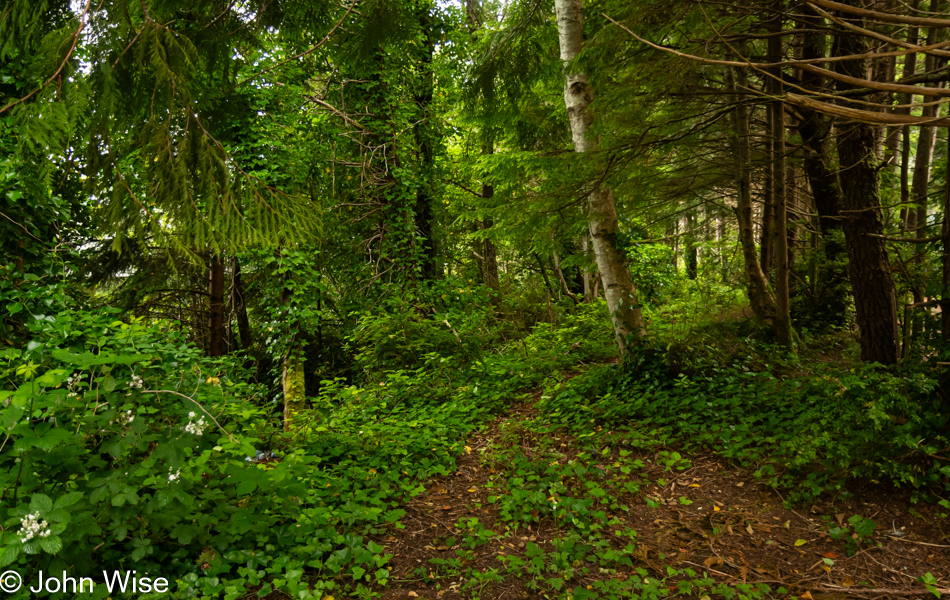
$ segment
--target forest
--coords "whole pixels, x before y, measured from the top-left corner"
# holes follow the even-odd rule
[[[6,0],[0,4],[0,595],[12,598],[515,600],[940,598],[950,587],[950,108],[950,1],[926,0]]]

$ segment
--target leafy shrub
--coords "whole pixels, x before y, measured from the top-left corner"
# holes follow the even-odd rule
[[[411,370],[421,367],[434,356],[452,360],[454,364],[464,364],[480,356],[483,348],[496,337],[491,325],[491,305],[486,288],[455,280],[434,282],[418,299],[407,296],[398,296],[387,300],[381,308],[361,315],[355,328],[348,338],[358,363],[366,372],[400,369]]]
[[[950,470],[934,457],[947,450],[949,440],[943,428],[948,419],[935,394],[936,380],[922,373],[898,375],[866,366],[843,370],[831,364],[792,376],[779,377],[767,371],[756,372],[745,366],[710,365],[705,369],[671,379],[661,351],[644,348],[625,365],[593,368],[573,380],[556,395],[544,400],[540,407],[559,423],[587,432],[598,422],[654,433],[685,447],[707,447],[745,466],[758,468],[758,476],[793,490],[792,499],[803,500],[843,486],[848,479],[859,478],[888,481],[924,490],[932,485],[947,485]]]

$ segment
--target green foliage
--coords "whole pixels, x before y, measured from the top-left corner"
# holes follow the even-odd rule
[[[897,375],[866,366],[845,370],[832,366],[814,366],[804,373],[788,372],[796,366],[790,365],[781,376],[751,369],[752,361],[740,359],[731,365],[711,361],[692,365],[691,371],[672,378],[661,353],[645,347],[638,356],[622,367],[593,368],[571,382],[569,387],[541,404],[554,420],[581,431],[589,431],[593,423],[631,427],[676,441],[683,447],[707,447],[742,465],[757,468],[757,476],[790,490],[790,501],[806,500],[829,490],[839,490],[848,479],[864,477],[925,490],[947,484],[946,469],[935,457],[947,447],[945,408],[934,399],[935,380],[922,374]]]
[[[860,544],[869,542],[877,526],[875,522],[859,515],[854,515],[848,519],[847,524],[836,525],[829,527],[828,534],[832,539],[844,541],[846,551],[848,556],[854,556],[860,548]]]

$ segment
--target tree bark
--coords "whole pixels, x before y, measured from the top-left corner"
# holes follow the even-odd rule
[[[945,174],[945,185],[943,203],[943,210],[944,218],[942,232],[943,236],[942,245],[943,254],[942,259],[942,279],[943,289],[941,295],[941,339],[945,348],[950,344],[950,218],[946,218],[950,213],[950,161],[948,159]],[[950,404],[950,369],[944,368],[939,380],[940,389],[945,404]],[[950,127],[947,131],[948,152],[950,152]]]
[[[916,237],[921,238],[926,237],[928,190],[930,179],[930,170],[936,138],[937,128],[933,126],[920,126],[917,149],[915,157],[913,178],[910,199],[917,209],[908,209],[906,230],[913,234],[916,230]],[[939,110],[939,105],[933,105],[924,106],[921,117],[926,118],[934,118],[938,116]],[[928,54],[925,59],[925,72],[929,72],[937,68],[937,58]],[[928,33],[926,41],[928,45],[935,44],[937,29],[932,27]],[[932,0],[930,12],[939,12],[939,0]],[[919,254],[921,263],[924,255]]]
[[[685,262],[687,277],[692,280],[696,280],[698,276],[698,267],[699,261],[695,230],[695,221],[692,208],[686,212],[685,256]]]
[[[630,338],[640,337],[646,332],[639,301],[622,253],[617,246],[618,221],[612,191],[608,186],[599,183],[588,194],[588,209],[589,225],[596,262],[604,284],[605,294],[612,319],[616,340],[622,353],[626,352]],[[582,0],[555,0],[560,52],[560,56],[565,68],[564,96],[576,152],[583,153],[597,150],[597,142],[587,136],[595,115],[590,106],[593,99],[593,89],[586,74],[580,72],[571,64],[583,47],[583,19]]]
[[[884,240],[873,236],[883,234],[877,164],[874,156],[875,132],[871,125],[854,122],[841,122],[838,127],[837,143],[841,170],[840,175],[843,192],[842,214],[857,321],[860,330],[861,360],[890,365],[897,363],[899,351],[895,288]],[[841,30],[835,40],[835,56],[863,54],[868,49],[864,39]],[[867,59],[854,59],[835,63],[838,72],[853,77],[867,77]],[[862,7],[862,0],[846,0],[847,5]],[[839,81],[838,88],[843,91],[852,87]]]
[[[751,307],[757,319],[761,322],[770,324],[774,322],[775,312],[775,301],[762,270],[757,252],[753,222],[750,163],[751,159],[748,107],[737,98],[732,116],[735,135],[733,142],[733,154],[735,158],[737,197],[736,213],[738,222],[740,244],[742,249],[747,289]],[[748,88],[748,80],[745,71],[730,68],[727,72],[731,91],[735,93],[738,87]]]
[[[225,310],[224,290],[225,268],[224,261],[220,253],[212,255],[209,266],[209,289],[210,307],[208,356],[224,356],[227,352],[226,345],[226,331],[224,314]]]
[[[501,291],[498,273],[496,246],[490,238],[484,237],[481,250],[483,255],[482,268],[484,281],[495,293],[493,301],[497,303],[501,298]],[[465,11],[469,31],[473,33],[482,26],[483,8],[478,0],[462,0]],[[494,153],[494,135],[489,125],[483,125],[481,132],[483,140],[482,147],[482,155],[490,155]],[[494,195],[494,188],[492,184],[486,182],[482,184],[481,199],[490,200]],[[494,224],[493,219],[487,217],[481,221],[480,228],[484,231],[490,230]],[[494,86],[493,80],[489,85]]]
[[[283,359],[282,370],[282,388],[284,400],[284,431],[290,431],[293,427],[293,416],[306,408],[304,358],[302,345],[296,332],[299,331],[299,323],[293,323],[290,330],[294,332]],[[289,288],[285,288],[282,293],[281,304],[287,308],[292,304],[292,294]]]
[[[435,50],[434,24],[431,12],[433,8],[430,2],[419,2],[418,19],[423,40],[419,62],[421,80],[414,96],[418,117],[414,132],[418,148],[421,176],[414,209],[415,221],[420,246],[418,250],[421,279],[426,280],[436,279],[440,271],[437,261],[437,255],[434,237],[434,214],[433,205],[437,179],[434,155],[435,146],[438,142],[436,130],[431,112],[434,93],[434,79],[432,71],[432,62]]]
[[[786,151],[786,139],[784,102],[775,99],[770,105],[772,130],[769,135],[773,145],[772,176],[773,186],[774,240],[772,258],[775,268],[774,279],[776,306],[775,328],[777,343],[787,348],[792,348],[792,330],[789,300],[789,260],[787,226]],[[782,36],[773,34],[768,41],[769,61],[777,63],[782,60]],[[777,16],[769,23],[769,30],[775,34],[782,31],[783,0],[777,0],[774,4]],[[781,68],[777,66],[770,81],[773,97],[780,99],[784,91],[781,79]]]
[[[767,281],[771,281],[773,265],[774,219],[775,191],[775,182],[773,166],[775,159],[775,112],[771,109],[771,105],[766,105],[766,131],[765,154],[769,162],[763,170],[764,190],[761,219],[760,242],[760,264]]]
[[[294,416],[306,408],[305,383],[305,377],[303,353],[299,343],[295,339],[289,347],[283,360],[282,385],[284,400],[284,431],[290,431],[293,427]]]
[[[556,274],[557,274],[562,287],[563,292],[573,301],[575,305],[580,302],[578,298],[570,289],[567,281],[560,266],[560,260],[556,249],[552,250],[553,263]]]
[[[554,296],[554,290],[552,286],[543,261],[541,257],[538,253],[534,253],[541,274],[550,298]]]
[[[483,241],[484,271],[485,282],[495,293],[495,301],[500,300],[501,292],[497,261],[497,250],[495,245],[489,237],[485,237]],[[489,183],[483,183],[481,194],[483,200],[490,200],[494,195],[494,187]],[[494,154],[494,143],[491,135],[489,133],[488,139],[483,146],[482,153],[486,155]],[[489,231],[494,225],[493,219],[489,217],[482,220],[481,227],[483,231]]]
[[[590,249],[590,244],[589,231],[584,231],[581,236],[581,246],[582,252],[585,258],[585,263],[581,271],[583,286],[583,294],[585,302],[592,302],[594,299],[594,292],[591,284],[592,276],[586,262],[588,260]]]
[[[232,306],[235,313],[238,325],[238,331],[240,339],[240,345],[243,350],[247,350],[253,344],[253,338],[249,321],[247,306],[244,296],[245,292],[240,266],[239,260],[235,257],[232,262],[233,283],[232,286]]]
[[[802,108],[798,108],[803,117],[797,125],[804,145],[803,167],[811,188],[816,210],[819,216],[819,226],[823,234],[840,228],[839,211],[842,194],[837,171],[835,167],[831,142],[832,126],[832,119],[825,114]],[[824,34],[817,31],[820,27],[821,21],[806,4],[803,8],[804,15],[801,19],[801,27],[810,30],[803,35],[802,59],[809,60],[826,57],[826,42]],[[826,81],[823,76],[803,69],[801,73],[802,84],[806,89],[820,91],[826,87]],[[836,247],[830,248],[826,245],[826,251],[833,253],[827,258],[832,259],[841,249]]]
[[[942,279],[943,289],[941,295],[941,337],[944,344],[950,344],[950,218],[946,218],[950,213],[950,160],[947,160],[945,173],[944,204],[943,210],[944,218],[942,232],[943,236],[942,245],[943,252],[942,261]],[[947,136],[948,152],[950,152],[950,128],[947,129]]]
[[[910,137],[910,126],[905,124],[902,128],[901,158],[900,169],[900,182],[901,202],[905,207],[900,210],[901,226],[902,231],[907,231],[907,220],[911,211],[905,206],[911,202],[909,167],[911,146]],[[904,57],[903,79],[907,79],[915,74],[917,57],[916,53],[910,53]],[[914,25],[908,28],[906,41],[910,44],[917,45],[919,36],[919,28]],[[913,94],[906,93],[901,95],[900,104],[910,104],[913,100]],[[910,107],[895,108],[895,113],[909,115]],[[919,7],[920,0],[913,0],[911,7],[915,12]]]
[[[486,237],[483,241],[484,271],[485,283],[495,292],[496,296],[500,296],[501,292],[497,261],[497,252],[496,247],[492,240]],[[494,225],[494,221],[490,217],[482,220],[481,227],[483,231],[490,230]],[[493,193],[492,186],[486,184],[483,188],[483,193]]]

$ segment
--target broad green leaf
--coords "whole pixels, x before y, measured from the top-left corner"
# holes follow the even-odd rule
[[[39,543],[41,548],[46,552],[50,554],[55,554],[62,550],[63,546],[61,539],[58,536],[52,535],[50,536],[40,538]]]
[[[70,492],[55,500],[54,508],[59,509],[66,508],[75,504],[82,498],[84,492]]]
[[[44,515],[48,512],[52,511],[54,505],[52,499],[48,496],[44,494],[34,494],[31,498],[29,509],[32,513],[39,512]]]
[[[13,545],[5,547],[6,548],[0,557],[0,567],[6,566],[14,562],[20,553],[20,547]]]

